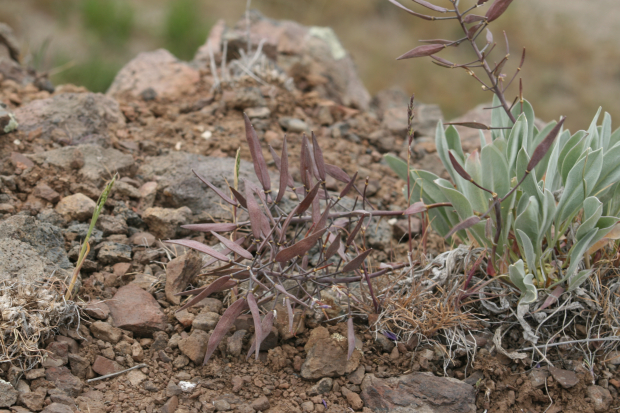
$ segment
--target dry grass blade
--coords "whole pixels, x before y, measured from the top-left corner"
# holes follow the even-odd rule
[[[228,307],[222,316],[211,334],[208,342],[207,349],[203,363],[205,366],[217,347],[239,315],[249,307],[246,300],[242,298],[236,301]]]
[[[253,161],[255,172],[265,191],[269,191],[271,186],[270,178],[268,172],[267,166],[264,158],[262,152],[258,138],[254,129],[250,122],[250,120],[244,112],[244,118],[246,134],[246,138]]]
[[[168,240],[163,242],[170,244],[174,244],[184,246],[204,253],[218,260],[225,262],[230,262],[231,259],[217,251],[206,245],[197,241],[191,240]]]
[[[227,232],[232,231],[238,228],[238,224],[230,223],[209,223],[207,224],[193,224],[181,225],[181,229],[182,228],[195,231],[204,232],[210,232],[212,231],[217,232]],[[240,226],[244,223],[239,223]]]
[[[366,258],[373,250],[372,248],[369,249],[361,253],[356,257],[346,264],[342,270],[342,272],[349,272],[358,269]]]
[[[218,188],[206,179],[196,172],[197,171],[192,170],[193,173],[204,183],[210,188],[224,201],[234,206],[238,206],[238,203],[231,199],[226,195]]]
[[[307,191],[311,185],[310,181],[309,176],[311,165],[309,154],[308,141],[307,136],[303,133],[302,139],[300,157],[300,175],[301,181]]]
[[[272,310],[266,314],[263,318],[261,326],[262,333],[261,335],[255,334],[255,338],[248,352],[247,358],[249,358],[253,351],[256,349],[256,354],[260,353],[259,352],[260,344],[264,341],[271,332],[274,322],[275,312]]]
[[[255,337],[259,337],[259,338],[263,336],[263,332],[261,326],[260,310],[259,310],[254,294],[251,292],[249,292],[246,299],[251,312],[254,323],[255,331]],[[256,353],[255,357],[257,361],[258,359],[260,347],[260,341],[256,347]]]
[[[250,260],[253,259],[253,255],[236,243],[227,238],[216,233],[211,231],[211,234],[215,237],[221,242],[230,250],[238,254],[242,257]]]
[[[212,294],[232,287],[237,284],[234,280],[234,285],[231,285],[231,275],[227,275],[219,278],[212,283],[206,287],[197,295],[180,308],[176,312],[182,311],[188,308],[193,306],[198,303],[205,298]]]
[[[322,236],[325,233],[326,229],[320,231],[312,234],[291,246],[283,249],[279,251],[275,258],[275,262],[285,262],[292,259],[296,257],[304,254],[312,248],[312,247]]]
[[[353,320],[350,316],[347,322],[348,332],[347,336],[348,342],[348,355],[347,359],[348,361],[351,357],[355,349],[355,337]]]

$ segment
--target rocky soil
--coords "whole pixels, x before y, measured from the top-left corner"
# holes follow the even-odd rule
[[[529,360],[512,360],[496,350],[491,335],[473,334],[478,349],[474,359],[463,354],[446,363],[443,347],[391,340],[383,334],[373,335],[365,319],[356,324],[357,346],[347,362],[346,326],[296,315],[296,335],[289,335],[287,311],[279,311],[274,328],[263,344],[258,360],[245,358],[254,331],[251,315],[241,315],[206,367],[202,365],[208,339],[227,303],[224,294],[204,299],[197,308],[177,312],[181,300],[173,293],[212,281],[199,276],[202,257],[181,248],[168,248],[160,240],[185,236],[215,245],[215,240],[180,229],[182,224],[229,220],[230,215],[190,171],[199,171],[223,189],[232,178],[235,152],[241,147],[241,177],[251,177],[250,154],[244,142],[242,111],[249,115],[263,144],[279,149],[286,133],[292,158],[298,155],[302,132],[315,131],[327,161],[368,180],[367,194],[382,209],[403,206],[402,185],[381,158],[384,153],[406,156],[407,96],[396,90],[386,90],[371,98],[356,75],[352,61],[331,36],[290,22],[278,23],[255,16],[252,32],[270,63],[259,82],[250,76],[237,75],[230,81],[216,78],[210,70],[209,43],[218,67],[223,56],[222,39],[227,39],[228,60],[235,59],[244,45],[243,31],[218,24],[192,63],[180,62],[164,49],[139,55],[120,71],[106,96],[69,85],[53,86],[7,59],[0,62],[0,117],[10,121],[11,112],[20,127],[0,137],[0,280],[37,279],[52,274],[61,281],[71,274],[99,196],[106,181],[116,173],[120,176],[92,235],[89,255],[82,269],[78,302],[82,302],[80,321],[59,327],[39,345],[45,356],[32,368],[25,368],[16,360],[0,363],[0,412],[163,412],[389,412],[606,412],[618,405],[618,357],[596,365],[591,373],[571,351],[557,348],[555,367],[531,367]],[[442,174],[431,136],[442,113],[435,105],[416,105],[416,135],[412,150],[416,166]],[[383,221],[367,240],[378,251],[377,259],[386,261],[404,257],[403,224]],[[521,336],[514,330],[503,339],[505,348],[517,348]],[[464,135],[464,150],[474,150],[478,133]],[[441,240],[430,239],[431,254],[443,250]],[[92,379],[138,366],[111,379]],[[468,118],[481,121],[484,113],[474,112]],[[62,282],[48,287],[62,291]]]

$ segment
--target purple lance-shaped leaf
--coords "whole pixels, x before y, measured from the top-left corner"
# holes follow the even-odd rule
[[[214,258],[203,264],[202,268],[205,268],[213,264],[218,260]],[[234,241],[237,245],[242,245],[246,238],[247,237],[242,237]],[[231,250],[227,248],[225,248],[220,251],[219,252],[224,255],[230,254]]]
[[[294,182],[291,176],[288,172],[288,153],[286,136],[285,134],[283,142],[283,152],[282,159],[285,159],[286,175],[286,179],[283,181],[288,184],[289,187],[294,188]],[[282,162],[280,156],[277,155],[271,145],[269,145],[269,149],[272,156],[277,169],[281,172],[281,180],[283,179],[282,170]]]
[[[463,20],[464,23],[468,24],[485,20],[485,18],[486,17],[477,15],[469,14],[471,15],[467,15]]]
[[[398,339],[398,337],[393,333],[387,330],[384,330],[383,333],[384,336],[393,341],[397,341]]]
[[[478,0],[477,2],[477,6],[480,6],[487,2],[489,0]]]
[[[255,338],[252,343],[247,355],[246,359],[249,358],[253,351],[256,349],[256,354],[259,354],[260,345],[267,337],[270,333],[272,329],[274,323],[275,313],[275,309],[266,314],[263,318],[261,326],[262,333],[261,335],[255,334]]]
[[[334,165],[329,164],[325,164],[325,166],[327,174],[331,176],[335,179],[341,182],[346,183],[350,183],[351,179],[347,173],[345,172],[340,168]]]
[[[193,224],[181,225],[181,228],[202,232],[212,232],[210,231],[219,232],[228,232],[237,229],[238,225],[233,223],[208,223],[204,224]]]
[[[418,201],[413,204],[410,205],[403,213],[405,216],[423,212],[427,211],[427,207],[426,206],[422,201]]]
[[[261,239],[261,230],[263,226],[263,220],[267,219],[262,213],[256,200],[251,190],[246,181],[246,200],[248,212],[250,219],[251,227],[253,235],[255,239]]]
[[[206,179],[196,172],[197,171],[192,170],[193,173],[204,183],[210,188],[223,200],[231,205],[236,206],[238,206],[238,203],[231,199],[226,195],[218,188]]]
[[[325,229],[318,232],[312,234],[303,239],[291,246],[283,249],[279,251],[275,258],[275,261],[280,263],[288,261],[295,257],[299,256],[304,254],[311,249],[314,244],[319,240],[326,230]]]
[[[325,254],[325,260],[327,260],[333,256],[338,250],[340,246],[341,240],[341,238],[339,234],[334,236],[337,238],[335,238],[327,249],[326,253]]]
[[[202,243],[197,241],[181,239],[182,240],[168,240],[163,242],[170,244],[174,244],[184,246],[193,249],[211,256],[221,261],[226,262],[231,262],[230,258]]]
[[[312,204],[312,202],[316,196],[318,192],[320,187],[320,183],[317,183],[307,195],[299,204],[297,213],[299,214],[303,214]]]
[[[230,250],[236,253],[242,257],[250,260],[253,259],[253,255],[236,243],[227,238],[216,233],[211,231],[211,234],[215,237],[221,242]]]
[[[488,22],[492,22],[501,16],[506,10],[513,0],[495,0],[493,4],[489,8],[485,16]]]
[[[319,176],[321,181],[325,181],[326,177],[325,164],[322,152],[319,145],[314,132],[312,132],[311,135],[313,143],[314,157]]]
[[[557,301],[564,291],[565,290],[561,286],[557,286],[548,296],[544,302],[535,312],[537,312],[543,310],[551,305]]]
[[[291,305],[290,300],[288,297],[284,299],[286,306],[288,318],[289,334],[293,335],[294,317],[294,313]]]
[[[416,3],[437,12],[443,13],[447,12],[447,9],[443,7],[437,6],[427,1],[423,0],[412,0]]]
[[[302,183],[306,189],[309,189],[311,185],[311,181],[310,177],[312,168],[312,162],[309,153],[309,145],[307,137],[305,133],[302,136],[301,148],[300,159],[300,171],[301,179]]]
[[[461,126],[476,129],[486,130],[490,130],[491,128],[487,125],[477,122],[450,122],[452,123],[447,123],[444,125],[448,125]]]
[[[328,204],[325,210],[316,224],[314,231],[314,233],[326,228],[328,218],[329,217],[330,205]]]
[[[355,183],[355,179],[356,179],[358,173],[356,172],[353,176],[345,186],[339,195],[339,198],[342,198],[348,194]]]
[[[177,312],[181,311],[193,306],[198,303],[205,298],[214,293],[228,289],[238,284],[234,281],[230,280],[232,276],[227,275],[219,278],[213,282],[208,286],[202,289],[202,291],[187,303],[177,310]]]
[[[531,172],[536,166],[545,156],[548,151],[551,147],[555,139],[558,135],[566,117],[563,117],[558,123],[548,134],[539,145],[535,149],[531,158],[526,168],[526,173]]]
[[[355,336],[354,329],[353,320],[350,316],[347,322],[348,330],[348,355],[347,359],[348,361],[351,357],[355,349]]]
[[[447,60],[438,56],[433,55],[430,57],[434,60],[433,63],[437,64],[437,65],[449,68],[454,68],[456,65],[450,61]]]
[[[255,331],[255,337],[260,338],[263,336],[262,328],[261,327],[261,323],[260,312],[254,296],[252,292],[247,293],[247,302],[251,312],[254,323]],[[256,360],[258,360],[260,345],[260,340],[256,348]]]
[[[239,315],[249,307],[246,300],[242,298],[236,301],[227,308],[214,329],[209,339],[203,365],[207,365],[206,364],[221,341]]]
[[[348,272],[353,271],[359,268],[363,262],[367,257],[373,250],[372,248],[369,249],[361,253],[356,257],[346,264],[342,270],[342,272]]]
[[[362,216],[354,228],[349,234],[346,241],[346,246],[349,246],[353,241],[362,227],[363,223],[365,217]]]
[[[454,157],[452,153],[449,150],[449,157],[452,165],[455,170],[461,177],[470,182],[473,181],[471,177],[464,169]]]
[[[240,194],[237,190],[232,187],[229,187],[233,195],[237,200],[242,207],[247,209],[247,202],[244,196]]]
[[[281,201],[285,193],[287,185],[294,185],[292,179],[289,174],[288,167],[288,162],[287,143],[286,136],[283,140],[282,151],[282,155],[280,165],[280,176],[279,191],[275,201],[277,203]]]
[[[473,39],[479,28],[482,27],[484,23],[479,23],[471,27],[467,30],[467,36],[469,39]]]
[[[299,204],[294,207],[294,208],[289,214],[285,220],[282,226],[280,235],[279,244],[283,244],[285,239],[286,233],[287,228],[290,223],[291,219],[296,215]]]
[[[451,229],[445,237],[446,238],[450,237],[452,235],[458,231],[468,228],[480,222],[480,218],[477,216],[472,216],[462,221]]]
[[[412,58],[424,57],[433,55],[444,49],[447,46],[443,45],[433,44],[419,46],[413,49],[398,57],[396,60],[402,60]]]
[[[255,172],[265,191],[269,191],[271,185],[267,167],[265,160],[263,156],[259,141],[255,131],[247,115],[243,113],[245,125],[246,136],[253,161]]]
[[[391,3],[410,14],[423,19],[426,20],[434,20],[434,17],[414,12],[411,10],[407,8],[395,0],[387,0]]]

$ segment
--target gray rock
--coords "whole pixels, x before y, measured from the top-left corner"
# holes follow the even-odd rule
[[[209,215],[215,218],[230,218],[230,213],[219,206],[221,199],[192,173],[192,169],[210,181],[214,185],[224,191],[229,191],[225,179],[230,183],[233,176],[234,164],[234,159],[209,157],[177,151],[164,156],[147,158],[138,171],[138,175],[144,180],[158,180],[158,195],[161,205],[168,207],[179,208],[183,206],[189,207],[194,214],[204,214],[206,220]],[[258,184],[253,167],[249,162],[241,161],[239,178],[241,183],[245,178]],[[243,194],[243,184],[241,189]]]
[[[114,327],[108,323],[103,321],[96,321],[90,325],[90,330],[94,337],[110,343],[115,344],[121,339],[122,335],[122,331],[119,329]]]
[[[247,333],[247,330],[238,330],[233,333],[227,340],[227,352],[232,356],[236,357],[240,356],[242,350],[243,344],[243,340]]]
[[[98,257],[100,263],[104,265],[112,265],[121,262],[131,262],[131,257],[132,251],[131,246],[124,244],[114,242],[110,241],[105,241],[97,246],[99,250],[97,257]]]
[[[214,408],[215,406],[216,411],[227,411],[231,410],[231,405],[225,400],[219,399],[221,400],[215,400],[213,403]]]
[[[269,401],[266,396],[261,396],[252,402],[251,405],[252,408],[257,411],[264,411],[270,408],[270,405]]]
[[[67,394],[73,397],[77,397],[82,390],[83,384],[79,378],[71,374],[70,370],[65,367],[54,367],[46,369],[46,379],[54,383],[58,389],[63,390]]]
[[[360,395],[366,407],[374,411],[424,412],[433,413],[455,412],[466,413],[476,413],[474,388],[470,385],[455,379],[435,376],[429,373],[415,373],[407,375],[385,379],[379,379],[371,374],[367,374],[361,386],[362,391]]]
[[[83,222],[91,219],[97,205],[95,201],[80,193],[77,193],[72,195],[65,197],[57,204],[55,209],[57,213],[64,217],[66,221],[78,221]]]
[[[315,396],[328,393],[332,390],[333,382],[332,378],[327,377],[323,378],[313,386],[312,386],[308,392],[308,396]]]
[[[579,380],[575,372],[568,370],[560,369],[549,365],[548,369],[552,376],[563,388],[568,389],[573,387],[579,383]]]
[[[252,107],[248,108],[245,112],[247,116],[251,119],[258,118],[267,118],[270,116],[271,112],[268,107],[262,106],[264,107]]]
[[[9,407],[16,403],[19,394],[17,390],[9,383],[1,379],[0,380],[0,407]]]
[[[0,239],[12,239],[21,241],[28,244],[45,259],[55,264],[59,268],[72,270],[73,266],[70,262],[66,254],[64,247],[64,238],[60,229],[53,225],[41,222],[31,216],[15,215],[0,221]]]
[[[547,379],[549,375],[549,371],[545,368],[534,368],[528,375],[529,380],[533,388],[536,389],[544,388]]]
[[[196,316],[193,321],[192,325],[195,329],[199,329],[205,331],[210,331],[214,329],[220,318],[220,314],[211,312],[207,312],[205,313],[201,313]]]
[[[609,411],[610,404],[613,400],[610,391],[600,386],[596,385],[592,385],[587,387],[586,391],[588,396],[592,401],[593,406],[595,412],[600,413]]]
[[[112,99],[101,94],[89,93],[62,93],[46,99],[39,99],[22,106],[15,111],[15,116],[22,131],[29,132],[41,127],[43,139],[55,139],[58,143],[75,145],[89,141],[98,140],[105,145],[109,144],[109,131],[111,126],[119,127],[125,124],[124,117],[116,100]]]
[[[287,132],[296,133],[308,132],[308,125],[303,120],[295,118],[287,117],[282,117],[278,120],[280,124]]]
[[[127,224],[124,218],[120,216],[100,215],[97,221],[96,226],[103,231],[103,235],[106,236],[114,234],[127,234],[128,230]]]
[[[395,346],[395,342],[391,340],[386,337],[386,336],[382,334],[378,334],[375,340],[375,343],[379,344],[383,351],[390,353]]]
[[[132,156],[111,148],[102,148],[101,146],[93,144],[82,144],[80,145],[67,147],[44,152],[28,156],[38,165],[47,164],[68,171],[78,169],[78,176],[85,181],[93,183],[97,186],[103,183],[109,175],[117,172],[123,175],[131,175],[134,171],[134,161]]]
[[[238,88],[233,91],[228,91],[224,93],[224,98],[227,107],[235,109],[244,110],[248,108],[261,107],[266,105],[266,102],[259,88],[257,87],[244,87],[242,88]]]
[[[189,223],[191,219],[191,215],[192,211],[186,206],[177,209],[154,207],[149,208],[143,213],[143,218],[151,233],[158,238],[163,239],[168,239],[175,238],[175,236],[180,229],[181,225]]]
[[[56,403],[52,403],[46,407],[40,412],[43,413],[73,413],[73,409],[67,405],[66,404]]]

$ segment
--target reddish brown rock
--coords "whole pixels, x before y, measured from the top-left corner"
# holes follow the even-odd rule
[[[325,377],[336,377],[351,373],[357,369],[359,365],[361,357],[360,351],[356,349],[349,360],[347,360],[348,348],[348,343],[347,338],[339,334],[334,334],[330,335],[329,331],[323,327],[318,327],[311,332],[308,341],[305,346],[307,354],[306,360],[301,367],[301,376],[306,379],[319,379]]]
[[[135,284],[130,284],[119,289],[113,298],[108,303],[109,308],[114,321],[114,325],[119,328],[130,331],[139,336],[150,336],[154,332],[166,329],[166,317],[161,310],[159,303],[153,297],[153,296]]]
[[[100,375],[105,375],[114,373],[121,370],[121,367],[114,361],[102,356],[97,356],[94,363],[93,362],[92,368],[94,372]]]
[[[55,203],[60,200],[60,194],[44,183],[39,183],[33,190],[33,195],[39,198],[44,199],[50,202]]]
[[[174,259],[167,264],[166,271],[166,279],[165,292],[167,300],[173,304],[179,304],[181,299],[180,295],[179,297],[174,295],[184,290],[194,279],[201,272],[202,260],[198,253],[192,250],[191,251]]]
[[[58,389],[62,390],[69,395],[76,398],[82,390],[83,384],[79,378],[71,374],[70,370],[65,367],[52,367],[47,369],[46,370],[46,380],[53,382]]]
[[[118,72],[112,84],[108,90],[107,94],[112,96],[127,93],[138,96],[148,89],[152,89],[157,97],[177,96],[192,91],[199,80],[199,72],[185,63],[180,61],[168,51],[163,49],[140,53]]]
[[[84,312],[88,315],[96,319],[101,320],[106,320],[110,313],[110,310],[108,306],[105,302],[94,302],[96,303],[91,303],[84,307]]]

